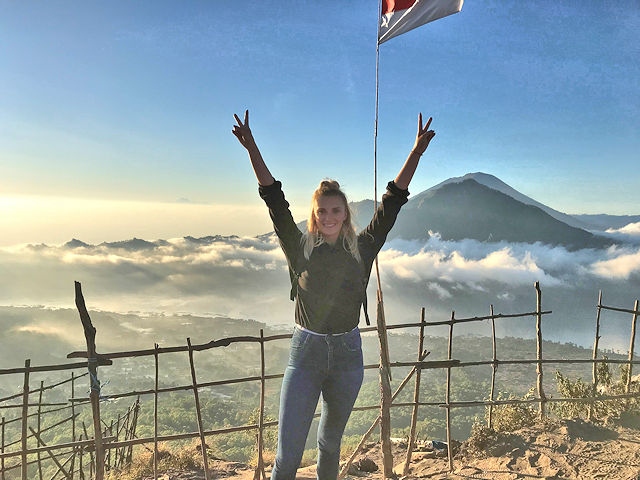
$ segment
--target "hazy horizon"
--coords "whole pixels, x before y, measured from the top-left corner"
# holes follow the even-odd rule
[[[275,237],[232,236],[197,239],[176,238],[145,245],[126,242],[71,248],[60,245],[26,245],[0,248],[0,305],[37,305],[60,308],[74,308],[74,280],[82,283],[88,309],[96,311],[213,315],[255,320],[271,325],[293,324],[293,303],[288,299],[289,281],[284,257]],[[443,241],[435,234],[426,242],[391,239],[379,255],[380,267],[387,321],[392,324],[417,321],[420,308],[425,306],[429,320],[447,320],[453,310],[458,318],[487,315],[491,304],[497,313],[519,313],[535,310],[534,282],[539,282],[543,291],[543,308],[552,310],[555,320],[545,323],[552,339],[584,345],[591,342],[598,290],[604,290],[604,304],[630,309],[640,286],[640,223],[608,233],[612,238],[625,239],[612,248],[571,251],[561,246],[480,242],[473,240]],[[515,335],[532,334],[532,322],[525,321],[499,328]],[[627,338],[627,320],[615,326],[616,337]],[[375,273],[370,283],[369,298],[375,298]],[[479,331],[475,326],[461,329],[470,333]],[[371,299],[369,308],[376,308]]]
[[[211,204],[194,202],[187,199],[179,199],[173,202],[133,201],[102,199],[88,199],[57,196],[18,196],[8,197],[0,195],[0,230],[4,232],[0,239],[0,248],[28,244],[60,245],[74,239],[93,244],[139,238],[151,241],[191,236],[200,237],[211,235],[223,235],[256,236],[273,231],[266,207],[258,197],[257,186],[254,200],[243,204]],[[623,213],[615,213],[604,211],[561,212],[571,215],[593,214],[614,215],[640,215],[639,211],[630,211]],[[308,204],[290,206],[297,221],[304,221],[308,213]],[[354,202],[371,199],[373,195],[366,198],[349,198]],[[557,209],[553,204],[546,206]],[[413,196],[422,192],[414,192]]]

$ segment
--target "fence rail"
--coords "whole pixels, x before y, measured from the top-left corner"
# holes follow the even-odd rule
[[[265,386],[267,382],[282,378],[283,374],[266,374],[265,345],[271,342],[290,338],[291,334],[265,336],[262,329],[259,336],[236,336],[194,345],[188,337],[186,345],[163,347],[156,344],[153,349],[97,354],[95,348],[95,329],[84,304],[80,284],[76,283],[76,302],[87,341],[87,351],[69,353],[68,358],[84,358],[88,360],[60,365],[32,366],[27,359],[23,368],[0,369],[0,378],[5,375],[23,375],[23,392],[0,399],[0,412],[21,410],[21,415],[7,420],[3,414],[0,424],[0,480],[5,480],[8,472],[19,469],[23,480],[30,478],[29,467],[35,468],[42,479],[42,464],[48,461],[54,463],[59,474],[69,479],[90,477],[101,480],[107,470],[121,468],[132,459],[134,445],[153,445],[153,462],[156,479],[159,453],[157,443],[193,439],[199,439],[206,480],[210,478],[207,454],[206,437],[245,431],[256,431],[257,464],[254,478],[264,477],[263,434],[265,429],[277,425],[276,421],[265,421]],[[527,404],[538,405],[539,414],[544,417],[546,404],[557,402],[584,402],[591,406],[596,402],[638,398],[640,394],[632,389],[631,381],[633,366],[639,364],[634,355],[636,325],[639,312],[637,299],[633,309],[628,309],[603,305],[600,291],[596,308],[596,331],[592,359],[548,359],[543,356],[542,319],[552,311],[542,310],[542,291],[535,283],[537,306],[535,311],[515,314],[494,313],[492,306],[488,316],[456,318],[454,311],[447,321],[426,321],[424,307],[419,322],[387,325],[386,330],[419,328],[416,362],[389,362],[389,368],[411,369],[392,395],[390,404],[356,406],[353,411],[379,410],[380,414],[365,434],[341,473],[343,476],[363,444],[385,417],[385,409],[404,407],[412,409],[408,447],[404,469],[407,474],[416,439],[416,427],[420,407],[439,407],[445,410],[449,466],[453,471],[453,455],[451,425],[453,411],[460,408],[485,407],[488,412],[488,426],[492,425],[493,407],[512,404]],[[201,389],[225,385],[235,385],[248,382],[259,384],[260,391],[257,423],[208,430],[204,424],[200,402]],[[124,416],[108,422],[100,414],[100,383],[98,379],[98,368],[113,365],[115,359],[154,357],[154,388],[111,394],[108,399],[136,398]],[[193,353],[232,345],[256,343],[260,348],[260,374],[240,378],[199,382]],[[592,381],[594,396],[582,398],[549,398],[543,390],[544,366],[550,364],[593,364]],[[499,360],[496,343],[495,322],[530,316],[536,320],[536,358]],[[160,434],[158,424],[158,400],[161,395],[181,391],[192,392],[198,431],[186,433]],[[456,359],[453,351],[454,325],[490,321],[492,332],[492,359],[462,362]],[[629,354],[627,360],[599,358],[600,325],[602,310],[632,315]],[[534,398],[501,400],[495,396],[496,372],[502,365],[536,365],[536,394]],[[488,365],[492,369],[490,391],[486,400],[454,401],[451,394],[453,369]],[[165,387],[159,385],[159,359],[161,355],[180,352],[189,354],[190,384]],[[617,395],[597,393],[599,382],[596,366],[601,363],[624,365],[628,370],[625,393]],[[420,402],[421,371],[432,369],[443,370],[446,374],[445,399],[438,402]],[[426,329],[444,325],[449,327],[446,360],[425,360],[429,353],[424,350],[424,338]],[[154,396],[154,436],[139,438],[136,433],[140,400],[144,396]],[[31,389],[31,373],[50,372],[72,370],[70,379]],[[62,427],[71,430],[71,440],[48,446],[42,439],[43,433]],[[43,402],[42,397],[44,392],[68,385],[72,388],[68,402]],[[77,409],[89,405],[92,409],[92,431],[83,423],[79,429]],[[89,377],[91,387],[89,398],[75,395],[76,382],[85,376]],[[42,429],[42,419],[49,414],[66,410],[71,411],[63,420]],[[397,403],[398,396],[414,380],[413,401]],[[6,439],[6,427],[20,422],[20,438]],[[380,332],[380,326],[363,328],[362,332]],[[380,368],[378,364],[367,364],[366,369]],[[82,368],[86,373],[75,374]],[[7,463],[18,458],[19,462]],[[37,394],[38,401],[31,400]]]

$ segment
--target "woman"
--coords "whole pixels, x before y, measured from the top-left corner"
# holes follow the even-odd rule
[[[284,375],[281,392],[277,454],[271,476],[271,480],[294,480],[302,457],[305,443],[319,398],[322,393],[322,410],[317,439],[318,446],[317,479],[336,479],[338,475],[341,439],[363,379],[363,365],[360,334],[358,328],[360,309],[366,298],[366,288],[374,259],[382,247],[400,209],[407,201],[408,187],[422,155],[435,135],[429,128],[432,118],[423,126],[421,113],[418,120],[418,130],[413,148],[395,180],[389,183],[381,203],[368,227],[360,234],[355,233],[347,200],[336,181],[324,179],[314,193],[306,234],[300,232],[290,212],[279,182],[274,179],[264,161],[251,132],[247,109],[243,121],[236,115],[233,133],[246,149],[259,184],[259,193],[268,206],[275,230],[288,263],[292,281],[291,299],[295,299],[295,328],[291,341],[289,362]]]

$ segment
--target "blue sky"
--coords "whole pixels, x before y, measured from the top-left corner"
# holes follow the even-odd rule
[[[253,132],[274,175],[281,180],[300,220],[305,216],[311,191],[324,176],[339,179],[353,201],[373,197],[373,141],[378,1],[354,0],[339,6],[318,1],[263,1],[15,2],[0,0],[0,215],[1,245],[22,242],[62,242],[74,237],[90,242],[119,240],[136,236],[149,239],[212,234],[260,234],[269,226],[245,152],[230,132],[234,114],[250,108]],[[640,1],[539,1],[517,2],[467,0],[461,13],[424,26],[381,45],[379,77],[378,189],[394,176],[413,143],[418,111],[431,116],[437,134],[409,189],[415,194],[448,178],[478,171],[493,174],[526,195],[566,213],[640,214],[639,163],[640,140]]]

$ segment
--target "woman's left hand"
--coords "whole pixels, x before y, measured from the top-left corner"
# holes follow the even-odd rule
[[[430,125],[432,121],[432,117],[429,117],[427,123],[423,126],[422,115],[420,112],[418,120],[418,130],[415,142],[412,151],[420,155],[422,155],[426,150],[430,142],[435,135],[435,130],[429,130]]]

